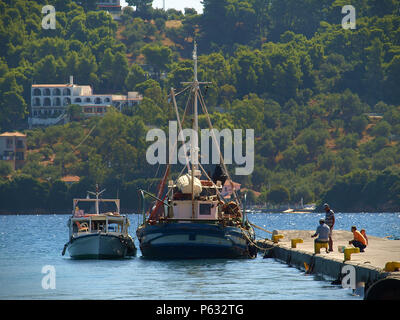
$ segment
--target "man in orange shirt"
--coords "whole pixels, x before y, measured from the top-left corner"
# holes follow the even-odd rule
[[[360,252],[363,252],[367,245],[367,241],[366,240],[361,233],[357,230],[356,226],[352,226],[351,229],[351,230],[353,233],[354,239],[348,242],[351,244],[355,247],[356,247],[360,248]]]

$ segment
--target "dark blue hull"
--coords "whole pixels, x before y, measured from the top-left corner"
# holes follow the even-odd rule
[[[137,231],[137,235],[140,243],[140,247],[143,257],[155,259],[188,259],[211,258],[252,258],[256,256],[257,252],[254,246],[248,240],[250,234],[244,235],[244,231],[239,228],[230,226],[224,227],[217,224],[195,223],[163,223],[155,225],[148,225],[140,227]]]

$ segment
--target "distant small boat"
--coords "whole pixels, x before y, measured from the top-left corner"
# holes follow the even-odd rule
[[[73,211],[72,216],[68,221],[67,225],[69,228],[69,240],[64,246],[62,253],[63,256],[67,248],[71,257],[77,259],[117,259],[136,255],[137,250],[134,244],[132,237],[128,234],[129,220],[126,216],[120,214],[120,203],[119,199],[100,199],[99,197],[105,190],[99,192],[96,185],[96,192],[88,192],[87,198],[77,199],[73,199]],[[99,203],[114,203],[117,209],[113,212],[99,213]],[[86,213],[77,206],[84,203],[88,203],[95,206],[95,214]],[[97,198],[90,198],[89,193],[95,195]]]

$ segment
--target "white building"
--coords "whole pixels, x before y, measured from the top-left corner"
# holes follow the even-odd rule
[[[98,9],[108,11],[111,13],[118,13],[121,11],[121,7],[120,0],[99,0],[98,2],[97,0],[97,5]]]
[[[130,92],[126,95],[104,94],[93,94],[92,86],[86,85],[78,85],[73,83],[73,78],[71,75],[69,84],[33,84],[31,87],[31,114],[29,120],[29,126],[42,125],[51,125],[65,122],[66,116],[66,111],[69,104],[76,104],[82,106],[82,111],[86,116],[103,115],[111,105],[121,111],[123,107],[131,107],[139,104],[143,97],[137,92]]]

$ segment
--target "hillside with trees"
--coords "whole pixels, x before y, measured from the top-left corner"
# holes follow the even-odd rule
[[[167,130],[168,120],[174,120],[173,108],[166,98],[171,87],[182,89],[181,81],[189,81],[192,76],[191,52],[195,38],[199,49],[199,79],[213,83],[202,89],[215,128],[255,129],[255,170],[250,176],[231,176],[244,187],[261,192],[258,198],[251,196],[252,202],[267,203],[329,202],[337,211],[397,211],[400,206],[400,0],[307,0],[301,1],[279,0],[203,0],[204,11],[201,15],[189,7],[184,11],[153,9],[150,1],[128,1],[133,7],[125,8],[118,22],[105,12],[95,10],[91,1],[51,1],[57,12],[56,30],[41,29],[42,7],[47,1],[4,1],[0,2],[0,111],[0,131],[20,130],[28,135],[28,161],[22,169],[12,172],[4,166],[0,165],[0,209],[42,207],[58,209],[69,208],[73,196],[81,196],[96,183],[106,188],[110,196],[119,195],[123,207],[137,209],[136,187],[140,186],[154,191],[164,168],[147,164],[145,156],[149,143],[145,139],[148,129],[155,127]],[[66,125],[28,130],[26,124],[30,101],[30,87],[32,83],[65,83],[71,73],[78,84],[90,84],[96,92],[122,93],[128,91],[140,91],[145,97],[137,108],[109,112],[103,118],[75,119]],[[356,8],[356,29],[342,28],[342,7],[349,4]],[[82,181],[69,187],[59,179],[67,175],[79,175]],[[200,114],[200,126],[207,127],[205,116]],[[26,202],[17,201],[16,196],[25,194]]]

